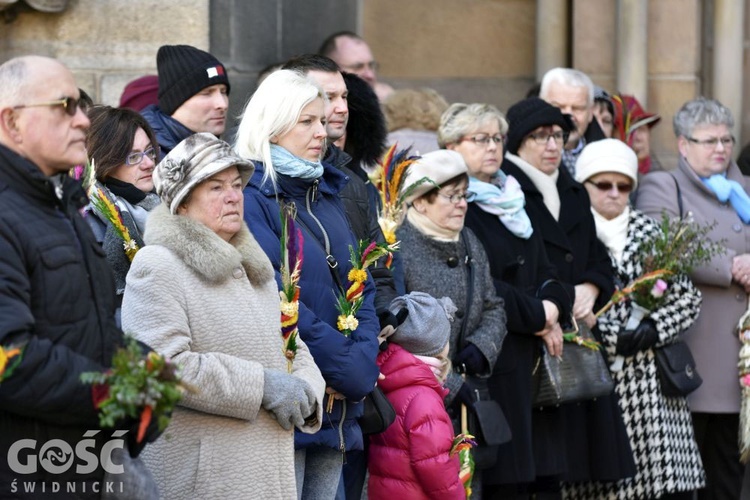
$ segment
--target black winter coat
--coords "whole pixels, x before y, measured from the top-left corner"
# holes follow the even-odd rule
[[[38,454],[47,441],[57,439],[67,442],[74,451],[86,431],[99,429],[98,416],[93,404],[91,386],[83,384],[79,378],[82,372],[103,371],[109,367],[116,347],[122,344],[122,334],[114,322],[115,296],[114,280],[101,248],[78,211],[88,201],[80,185],[65,175],[59,176],[61,197],[56,196],[55,185],[36,166],[5,147],[0,145],[0,346],[25,345],[22,361],[12,375],[0,385],[0,497],[8,496],[10,481],[54,481],[77,480],[80,486],[80,480],[97,481],[103,476],[100,466],[92,474],[72,476],[78,465],[87,465],[74,453],[74,464],[62,474],[50,474],[37,462],[37,473],[21,474],[10,470],[7,451],[12,443],[23,438],[35,440],[32,454]],[[94,438],[100,446],[107,437],[100,431]],[[98,450],[88,450],[98,455]]]
[[[570,481],[591,480],[614,480],[635,475],[635,464],[616,395],[576,404],[562,405],[559,411],[547,409],[533,413],[535,457],[537,461],[537,475],[558,475]],[[597,286],[600,292],[594,307],[595,312],[608,301],[614,291],[614,271],[606,248],[598,239],[588,194],[584,186],[574,180],[566,168],[559,168],[557,187],[560,198],[560,214],[557,222],[546,207],[542,195],[531,181],[515,163],[507,159],[502,164],[503,172],[516,178],[521,185],[526,198],[526,209],[535,230],[543,235],[546,251],[561,280],[573,285],[589,282]],[[566,450],[564,455],[549,454],[549,448]],[[564,430],[560,435],[560,421],[564,421]]]
[[[545,318],[542,300],[550,300],[559,306],[561,319],[570,316],[574,291],[572,286],[557,281],[557,271],[547,258],[541,233],[536,229],[529,239],[518,238],[503,225],[497,216],[484,211],[475,203],[469,203],[465,223],[482,243],[489,259],[490,269],[498,295],[504,299],[507,318],[508,334],[489,381],[491,397],[501,405],[512,431],[512,440],[499,448],[497,465],[481,475],[485,485],[531,483],[536,475],[532,443],[532,372],[536,355],[542,347],[542,341],[533,335],[544,328]]]

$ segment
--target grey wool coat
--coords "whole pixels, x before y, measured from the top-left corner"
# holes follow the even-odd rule
[[[708,189],[684,159],[680,158],[677,169],[673,172],[654,172],[645,176],[639,188],[636,204],[638,209],[660,221],[663,209],[672,217],[679,217],[679,211],[675,179],[679,183],[685,216],[689,211],[698,224],[716,224],[708,235],[714,241],[725,240],[725,252],[708,263],[693,270],[690,277],[702,294],[703,302],[698,320],[684,333],[683,338],[690,347],[703,381],[702,386],[687,398],[692,412],[719,413],[738,413],[740,408],[740,390],[737,367],[740,344],[736,331],[737,322],[747,308],[747,296],[743,288],[731,280],[732,259],[737,255],[750,252],[750,225],[744,225],[731,205],[719,202],[715,195]],[[736,164],[732,162],[727,171],[728,179],[737,181],[750,193],[750,179],[742,175]]]
[[[206,226],[185,216],[173,215],[162,204],[150,214],[144,238],[147,245],[137,253],[128,274],[122,312],[123,329],[181,365],[183,379],[198,388],[197,394],[186,394],[174,412],[171,424],[156,442],[147,446],[142,456],[159,486],[162,498],[256,498],[285,499],[296,498],[293,431],[285,431],[262,406],[264,369],[287,370],[280,332],[279,293],[270,261],[245,226],[227,243]],[[312,433],[320,429],[325,382],[301,338],[293,367],[293,375],[307,381],[316,393],[317,407],[315,422],[300,430]]]
[[[494,284],[490,274],[488,260],[482,244],[470,230],[466,230],[466,241],[453,242],[439,241],[423,234],[406,219],[397,232],[403,259],[404,283],[406,292],[421,291],[438,298],[447,296],[452,299],[457,308],[451,328],[449,357],[453,359],[463,346],[457,345],[462,321],[467,321],[465,341],[474,344],[486,358],[489,367],[494,367],[506,334],[506,316],[503,299],[496,295]],[[464,245],[468,245],[473,262],[473,298],[469,316],[465,318],[467,290],[466,252]],[[459,374],[452,372],[444,385],[451,391],[445,400],[447,406],[451,404],[463,382]]]

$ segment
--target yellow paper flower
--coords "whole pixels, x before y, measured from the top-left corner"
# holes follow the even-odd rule
[[[367,274],[365,270],[361,269],[352,268],[349,272],[347,276],[348,280],[352,282],[362,283],[367,280]]]
[[[378,221],[387,243],[390,245],[394,244],[396,241],[396,229],[398,228],[398,224],[396,221],[383,217],[379,217]]]

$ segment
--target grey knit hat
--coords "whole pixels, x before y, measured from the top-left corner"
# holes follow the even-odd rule
[[[397,297],[392,301],[389,307],[392,313],[397,314],[401,309],[406,308],[409,314],[403,323],[398,326],[389,340],[399,345],[412,354],[427,356],[433,356],[440,353],[448,342],[451,329],[451,322],[456,308],[451,299],[447,297],[436,299],[427,293],[415,291],[406,295]]]
[[[162,201],[169,207],[170,213],[176,214],[178,208],[182,202],[195,187],[215,174],[235,165],[240,174],[244,187],[254,171],[253,163],[238,156],[228,144],[210,133],[199,133],[190,136],[181,142],[165,156],[156,167],[153,173],[153,180],[156,191]]]

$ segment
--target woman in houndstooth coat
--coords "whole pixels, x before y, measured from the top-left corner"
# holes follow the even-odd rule
[[[655,349],[678,340],[681,332],[691,326],[700,312],[701,294],[685,274],[672,278],[660,306],[649,313],[634,330],[626,330],[625,326],[633,310],[633,302],[629,300],[616,304],[599,318],[598,325],[609,361],[622,357],[622,368],[612,372],[616,390],[638,471],[634,477],[608,483],[602,482],[573,483],[565,486],[565,497],[581,499],[654,499],[666,496],[677,498],[704,486],[705,477],[693,430],[690,412],[686,397],[669,397],[662,394],[658,378]],[[628,206],[628,193],[637,184],[637,157],[624,143],[607,140],[587,146],[578,161],[576,177],[585,185],[590,194],[598,236],[610,250],[619,288],[625,286],[644,273],[640,260],[641,245],[661,232],[658,224],[651,218]]]

